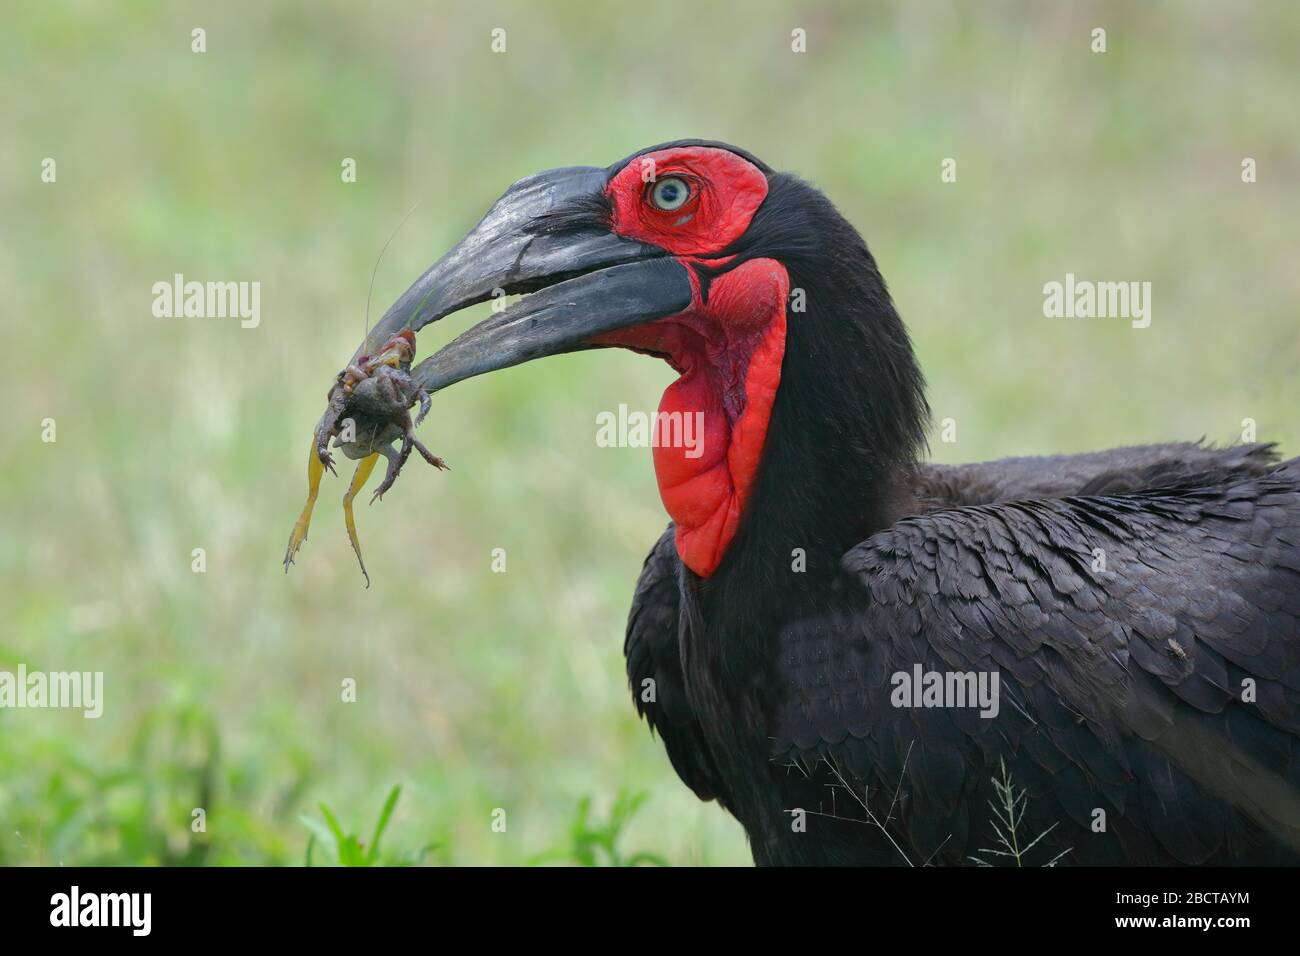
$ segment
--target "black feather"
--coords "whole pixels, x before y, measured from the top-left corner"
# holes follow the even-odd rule
[[[758,478],[737,534],[713,577],[701,580],[680,564],[668,529],[646,561],[629,620],[626,649],[633,695],[684,780],[703,798],[717,798],[743,822],[758,863],[968,863],[999,847],[999,802],[1018,800],[1021,844],[1045,834],[1025,863],[1300,863],[1300,458],[1280,465],[1271,444],[1219,448],[1183,443],[957,466],[921,464],[929,408],[908,336],[865,242],[818,191],[762,164],[770,189],[747,232],[719,255],[736,259],[705,270],[712,275],[759,256],[781,261],[807,309],[788,312],[786,351]],[[891,701],[893,675],[922,671],[998,673],[1000,707],[995,718],[952,708],[895,707]],[[641,683],[651,676],[660,690],[656,705],[640,700]],[[804,828],[792,827],[792,810],[809,811]],[[806,571],[792,569],[793,550],[806,554]]]

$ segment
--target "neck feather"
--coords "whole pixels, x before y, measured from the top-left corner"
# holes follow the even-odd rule
[[[832,578],[844,551],[894,520],[905,500],[910,474],[924,445],[929,412],[924,396],[924,383],[907,333],[865,242],[822,195],[793,177],[773,176],[771,193],[748,233],[754,248],[742,250],[747,256],[769,256],[786,266],[792,293],[787,313],[785,354],[758,475],[736,534],[715,575],[742,581],[751,594],[817,593]]]

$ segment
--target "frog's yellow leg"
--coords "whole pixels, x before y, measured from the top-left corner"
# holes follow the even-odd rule
[[[296,553],[306,538],[313,510],[317,497],[321,480],[324,470],[324,466],[319,457],[313,440],[309,453],[307,474],[308,478],[308,496],[304,507],[291,533],[284,561],[284,565],[286,573]]]
[[[364,486],[374,468],[380,454],[376,452],[359,462],[355,471],[349,488],[343,499],[346,526],[350,542],[356,554],[368,589],[370,581],[362,556],[355,524],[352,505],[354,499]]]

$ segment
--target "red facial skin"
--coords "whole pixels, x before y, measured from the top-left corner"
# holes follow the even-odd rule
[[[593,344],[618,346],[663,356],[681,376],[662,395],[660,413],[703,414],[702,455],[686,447],[662,446],[653,449],[657,480],[664,506],[676,524],[676,547],[683,563],[701,577],[710,577],[720,564],[737,529],[757,474],[784,355],[789,280],[784,266],[772,259],[753,259],[712,280],[705,303],[691,263],[704,254],[718,252],[744,233],[767,192],[766,176],[749,162],[725,149],[680,146],[633,159],[606,187],[614,206],[613,230],[620,235],[658,245],[676,256],[688,269],[693,290],[692,305],[680,314],[597,337]],[[653,184],[641,181],[646,159],[653,160],[656,180],[678,177],[690,184],[691,196],[681,208],[666,212],[655,207],[648,195]],[[710,260],[705,264],[715,267],[728,260]]]

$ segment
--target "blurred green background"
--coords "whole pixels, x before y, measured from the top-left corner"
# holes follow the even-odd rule
[[[643,556],[665,524],[647,450],[597,448],[594,416],[621,403],[651,411],[671,371],[632,353],[574,354],[469,382],[440,395],[421,435],[454,469],[438,475],[417,460],[384,503],[357,511],[374,587],[364,591],[337,506],[345,482],[327,481],[307,545],[287,578],[279,561],[304,494],[304,457],[328,382],[361,339],[370,273],[382,244],[417,200],[377,272],[372,321],[518,177],[557,165],[609,163],[643,146],[687,135],[731,141],[820,185],[867,237],[916,340],[936,419],[955,418],[957,442],[932,441],[936,459],[957,461],[1175,439],[1237,440],[1246,417],[1289,455],[1300,449],[1297,237],[1300,8],[1293,3],[430,3],[86,3],[11,4],[0,37],[0,297],[8,371],[0,469],[0,669],[104,671],[106,713],[0,710],[0,864],[303,863],[312,834],[329,835],[319,803],[366,843],[392,785],[404,787],[384,837],[383,862],[630,862],[639,851],[674,864],[748,863],[740,826],[684,788],[630,706],[621,651],[625,615]],[[1042,285],[1065,276],[1153,282],[1153,324],[1043,318]],[[234,319],[154,319],[151,286],[180,272],[190,279],[261,282],[261,326],[242,330]],[[484,314],[480,309],[423,332],[421,356]],[[1092,27],[1107,29],[1107,53],[1090,52]],[[939,182],[943,158],[957,159],[957,183]],[[1241,182],[1242,158],[1257,160],[1258,183]],[[357,183],[340,182],[343,158],[356,158]],[[506,549],[507,573],[490,573],[493,548]],[[207,53],[191,53],[192,28],[206,29]],[[792,29],[807,30],[807,53],[791,53]],[[191,572],[191,549],[206,549],[207,573]],[[40,181],[43,158],[57,160],[57,183]],[[191,832],[192,808],[207,810],[206,833]],[[57,421],[57,443],[41,442],[43,419]],[[506,29],[506,53],[489,49],[495,27]],[[356,703],[340,700],[345,678],[357,681]]]

